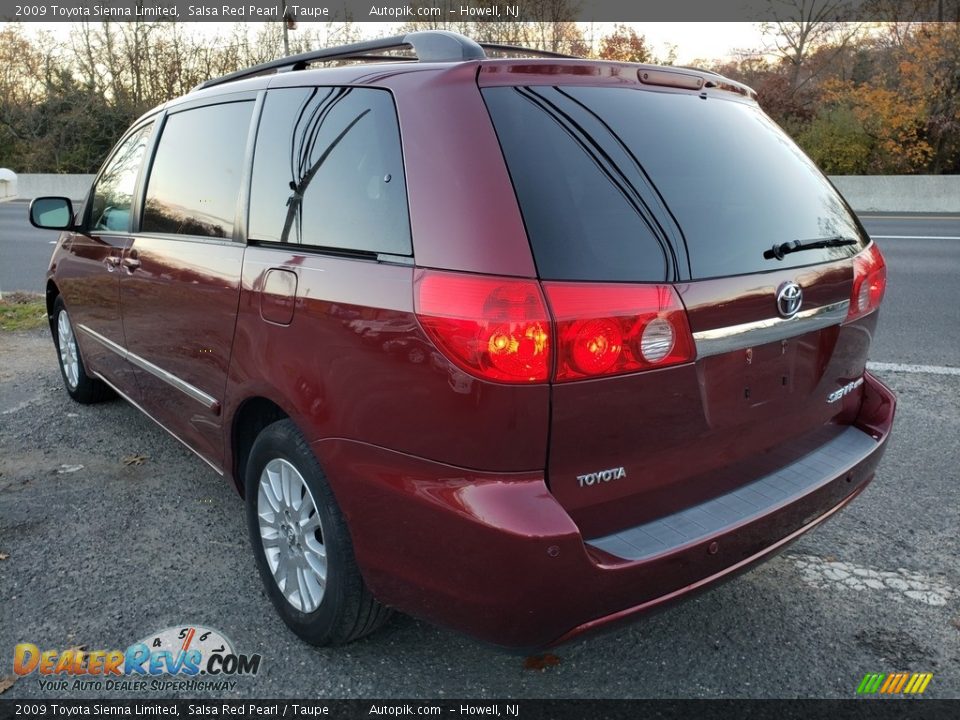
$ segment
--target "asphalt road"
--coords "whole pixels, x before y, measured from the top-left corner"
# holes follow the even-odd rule
[[[872,359],[888,362],[960,366],[960,303],[954,299],[954,291],[960,287],[960,216],[897,216],[864,214],[861,218],[867,230],[878,244],[887,262],[888,276],[886,300],[881,310],[883,318],[871,349]]]
[[[933,672],[925,697],[960,697],[960,379],[948,370],[899,368],[877,372],[900,396],[897,427],[874,483],[855,503],[766,564],[710,592],[617,631],[555,649],[559,663],[542,671],[525,670],[523,659],[407,617],[397,617],[376,635],[342,649],[316,649],[298,642],[275,615],[258,579],[247,542],[241,502],[222,479],[128,404],[119,401],[87,407],[73,404],[63,391],[49,337],[44,331],[0,335],[0,558],[0,616],[0,677],[10,673],[13,645],[28,641],[44,648],[122,649],[160,628],[201,624],[221,630],[240,652],[263,654],[263,670],[255,677],[240,678],[229,696],[426,698],[813,697],[851,698],[866,672]],[[890,265],[890,286],[872,359],[877,362],[957,366],[958,323],[952,291],[957,285],[960,240],[918,241],[880,238]],[[866,220],[876,235],[923,234],[959,235],[960,221]],[[140,693],[41,689],[35,675],[16,682],[2,697],[143,697]],[[141,466],[123,463],[134,455],[146,457]],[[881,233],[873,225],[894,222]]]
[[[19,201],[0,202],[0,292],[19,290],[42,292],[44,287],[46,270],[53,250],[53,244],[60,233],[53,231],[38,230],[30,225],[28,219],[28,203]]]

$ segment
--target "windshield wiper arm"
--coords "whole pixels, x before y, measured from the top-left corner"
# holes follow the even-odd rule
[[[791,253],[814,249],[854,245],[858,243],[856,239],[841,237],[843,236],[835,236],[811,240],[797,240],[776,244],[769,250],[764,251],[763,256],[766,259],[773,259],[782,260],[784,256]]]

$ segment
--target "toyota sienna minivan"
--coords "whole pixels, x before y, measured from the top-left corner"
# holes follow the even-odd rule
[[[79,209],[63,198],[36,198],[30,210],[34,225],[61,230],[45,286],[50,324],[68,394],[83,404],[119,395],[149,416],[235,486],[245,499],[252,551],[270,597],[288,627],[310,644],[341,644],[372,632],[396,609],[507,647],[542,648],[634,617],[721,581],[770,556],[850,503],[870,483],[889,437],[896,399],[865,367],[886,283],[884,259],[838,191],[761,109],[751,88],[707,71],[568,58],[501,46],[482,46],[454,33],[427,31],[284,58],[216,79],[142,116],[118,142]]]

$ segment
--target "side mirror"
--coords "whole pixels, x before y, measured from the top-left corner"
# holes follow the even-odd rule
[[[33,226],[41,229],[60,230],[68,230],[74,228],[72,202],[64,197],[40,197],[32,200],[29,207],[29,220]]]

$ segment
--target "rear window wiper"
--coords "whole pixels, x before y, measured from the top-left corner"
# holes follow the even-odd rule
[[[771,249],[764,251],[763,256],[766,259],[773,259],[782,260],[784,256],[791,253],[814,249],[848,246],[857,244],[859,240],[838,236],[809,240],[795,240],[788,242],[775,244]]]

